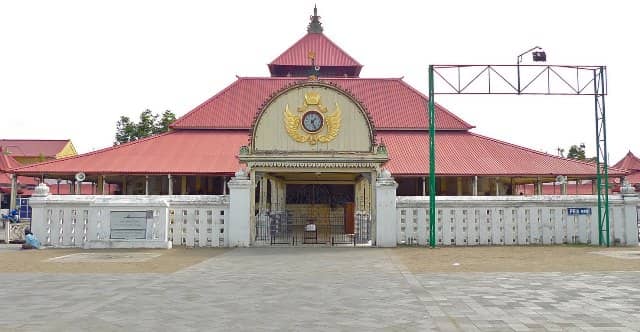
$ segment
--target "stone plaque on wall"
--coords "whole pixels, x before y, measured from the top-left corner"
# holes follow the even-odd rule
[[[153,211],[111,211],[110,218],[111,231],[110,236],[111,239],[123,239],[127,240],[142,239],[146,239],[147,220],[153,218]]]

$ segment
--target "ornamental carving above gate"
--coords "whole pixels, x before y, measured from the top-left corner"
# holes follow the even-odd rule
[[[334,113],[329,114],[328,108],[321,103],[319,94],[314,92],[307,92],[304,97],[303,105],[297,108],[297,114],[293,114],[289,109],[289,104],[286,105],[284,113],[284,124],[288,135],[296,141],[302,143],[307,142],[313,146],[319,142],[326,143],[334,140],[339,133],[341,125],[341,109],[336,101]]]

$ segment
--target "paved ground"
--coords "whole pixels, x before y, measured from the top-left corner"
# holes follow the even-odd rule
[[[253,248],[218,251],[199,262],[175,272],[149,273],[60,273],[42,272],[0,273],[0,282],[4,287],[0,309],[0,330],[33,331],[103,331],[140,330],[169,331],[222,330],[253,331],[258,330],[283,331],[314,330],[331,331],[429,331],[537,331],[551,330],[640,331],[640,271],[556,272],[432,272],[416,271],[405,264],[403,250],[336,248]],[[14,250],[0,248],[0,259]]]

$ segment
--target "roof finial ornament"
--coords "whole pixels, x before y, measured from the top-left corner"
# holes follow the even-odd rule
[[[317,7],[318,6],[314,5],[314,15],[310,17],[310,22],[307,28],[307,32],[310,33],[322,33],[323,31],[322,25],[320,21],[320,16],[317,15]]]

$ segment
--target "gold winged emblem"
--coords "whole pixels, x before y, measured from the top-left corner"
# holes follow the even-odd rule
[[[319,142],[324,143],[332,141],[339,134],[341,123],[341,111],[337,102],[335,111],[329,115],[327,107],[323,106],[320,101],[320,94],[313,92],[305,93],[303,105],[297,109],[298,114],[292,114],[287,103],[284,113],[284,123],[287,134],[296,141],[301,143],[308,142],[313,146]]]

